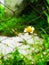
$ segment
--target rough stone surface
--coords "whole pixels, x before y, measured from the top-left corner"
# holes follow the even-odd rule
[[[34,51],[34,47],[31,48],[30,45],[33,45],[35,41],[35,45],[36,44],[42,44],[42,39],[37,36],[33,36],[32,38],[32,35],[28,35],[27,33],[25,34],[19,34],[19,35],[14,37],[10,37],[0,36],[0,53],[4,54],[5,55],[11,52],[13,52],[16,47],[17,47],[20,53],[26,55],[26,54],[30,54],[32,51],[33,49]],[[27,43],[28,44],[21,43],[24,42],[24,39]],[[27,49],[30,48],[30,50]],[[40,40],[40,43],[39,42]]]
[[[14,11],[16,15],[19,15],[22,10],[23,10],[25,3],[26,0],[5,0],[5,2],[6,8],[5,8],[8,15],[13,15],[13,13]]]

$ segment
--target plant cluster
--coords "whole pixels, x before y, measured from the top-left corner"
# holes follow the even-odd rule
[[[44,36],[46,35],[42,35],[43,40],[42,45],[40,41],[36,41],[34,40],[34,45],[33,43],[31,44],[27,44],[29,43],[25,40],[24,39],[22,43],[21,41],[22,45],[26,46],[24,45],[28,46],[26,45],[30,46],[26,49],[26,54],[25,52],[24,54],[21,50],[21,52],[17,49],[19,48],[16,48],[12,51],[14,52],[7,53],[9,54],[4,55],[0,53],[0,65],[47,65],[47,64],[49,61],[49,36],[48,35]],[[32,34],[32,39],[34,39],[34,37]],[[28,52],[27,54],[27,51],[31,51],[32,52]],[[38,42],[38,43],[37,44],[37,42]]]
[[[37,41],[33,43],[35,44],[31,45],[33,44],[28,45],[31,47],[27,50],[33,49],[31,48],[35,48],[34,52],[33,50],[30,56],[29,53],[27,56],[23,55],[24,54],[19,53],[18,49],[16,47],[16,50],[10,53],[5,56],[4,55],[0,53],[0,65],[47,65],[48,62],[49,64],[49,0],[27,0],[28,4],[17,18],[15,15],[11,17],[12,16],[7,16],[7,14],[5,14],[5,7],[2,6],[2,4],[0,4],[0,35],[13,36],[18,35],[19,32],[23,32],[24,28],[28,26],[34,26],[35,28],[35,32],[39,34],[39,37],[40,35],[43,39],[43,41],[42,46],[40,42],[38,43],[40,44],[36,44]],[[25,39],[22,43],[21,41],[22,44],[27,45],[28,44],[26,40]],[[32,60],[28,59],[28,57],[29,59],[31,55]],[[28,32],[28,30],[27,31],[26,29],[24,30]],[[31,30],[29,30],[30,33]]]
[[[5,8],[3,6],[1,6],[2,4],[0,5],[0,33],[1,35],[9,35],[9,36],[16,35],[13,33],[12,29],[16,30],[17,32],[23,32],[23,29],[27,26],[29,25],[34,26],[36,30],[36,32],[38,32],[38,33],[40,35],[41,33],[44,33],[41,30],[42,27],[49,34],[49,7],[48,6],[49,5],[49,1],[47,0],[46,1],[44,0],[44,1],[41,0],[41,1],[38,0],[36,1],[36,0],[33,0],[33,3],[31,3],[32,2],[32,0],[30,0],[31,2],[29,2],[30,4],[29,4],[25,7],[25,9],[22,11],[21,15],[19,17],[17,17],[15,15],[11,17],[11,16],[7,16],[7,14],[5,14]],[[40,5],[40,3],[42,4]],[[43,5],[43,3],[45,4]],[[29,0],[27,2],[29,1]],[[40,9],[40,8],[42,8]],[[26,13],[26,12],[28,12]],[[38,31],[39,31],[39,32]]]

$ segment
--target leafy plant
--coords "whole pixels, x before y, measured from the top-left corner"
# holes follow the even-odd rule
[[[48,4],[49,4],[49,0],[46,0]]]

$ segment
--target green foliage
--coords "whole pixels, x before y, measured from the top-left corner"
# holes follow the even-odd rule
[[[30,45],[30,48],[34,47],[34,48],[39,50],[40,51],[36,53],[34,50],[31,55],[34,60],[33,63],[34,61],[34,65],[41,65],[46,65],[46,62],[49,61],[49,9],[48,5],[44,4],[44,6],[42,5],[41,4],[41,8],[44,7],[45,8],[46,6],[47,10],[45,11],[44,9],[44,11],[40,9],[40,7],[38,5],[40,4],[39,1],[40,0],[31,0],[31,4],[33,5],[30,5],[35,7],[32,8],[31,6],[31,12],[30,9],[28,11],[27,9],[29,8],[26,8],[25,11],[30,12],[26,14],[26,12],[24,12],[24,14],[23,14],[18,17],[12,16],[14,17],[12,17],[5,15],[5,11],[3,6],[1,4],[0,7],[0,35],[12,36],[16,35],[20,32],[24,32],[23,31],[25,27],[30,25],[35,27],[36,30],[34,31],[39,34],[39,37],[40,35],[43,39],[43,42],[42,47],[45,49],[41,49],[41,45],[40,44],[42,43],[39,42],[39,45],[35,44],[36,45]],[[8,54],[6,60],[3,55],[1,59],[0,58],[0,62],[1,64],[0,65],[29,65],[33,65],[32,62],[32,60],[29,60],[25,57],[27,56],[21,55],[18,51],[18,49],[15,49],[17,50],[13,52]],[[27,41],[24,40],[22,43],[22,44],[27,45]],[[48,4],[49,4],[49,0],[46,0]],[[38,10],[38,12],[36,11],[34,10]],[[47,54],[43,54],[43,52],[45,53]],[[36,5],[34,4],[38,4]],[[38,7],[36,7],[37,5]],[[44,34],[43,32],[44,30]],[[47,34],[48,32],[48,36]]]
[[[4,9],[3,5],[0,4],[0,20],[2,20],[2,18],[4,15]]]
[[[3,5],[0,4],[0,14],[4,15],[4,9]]]
[[[49,15],[47,18],[48,23],[49,25]]]
[[[36,7],[36,5],[34,6],[34,4],[37,4],[38,5],[40,2],[38,0],[36,1],[36,0],[34,0],[33,4],[31,6],[33,5],[33,8],[31,7],[29,8],[28,6],[27,9],[24,10],[24,14],[21,15],[21,16],[17,17],[14,16],[13,17],[7,16],[7,15],[6,16],[4,11],[4,7],[0,5],[0,33],[1,35],[8,35],[8,36],[12,36],[16,34],[12,31],[13,28],[15,30],[15,32],[18,32],[19,33],[19,32],[23,32],[24,28],[27,26],[31,25],[31,26],[34,26],[36,30],[35,32],[38,32],[38,34],[42,33],[42,31],[39,29],[42,28],[45,29],[45,31],[47,31],[48,33],[49,25],[47,23],[49,23],[49,16],[46,10],[46,11],[45,10],[43,11],[42,10],[39,12],[39,10],[40,8],[39,7]],[[48,7],[48,5],[45,5],[45,7],[44,8],[47,7],[47,10],[49,11],[48,9],[49,9]],[[43,17],[39,14],[43,12]],[[25,11],[29,12],[28,14],[25,13]],[[26,10],[31,8],[31,11],[30,10]],[[40,7],[44,7],[42,5]],[[34,11],[37,10],[38,12]],[[46,20],[47,17],[47,20]],[[38,8],[36,9],[36,8]],[[44,12],[45,11],[45,13]],[[32,1],[32,0],[31,0]],[[35,9],[35,10],[34,10]],[[37,9],[38,9],[38,10]],[[29,11],[30,11],[30,12]],[[38,12],[39,12],[39,13]],[[47,15],[46,15],[47,14]],[[47,16],[48,15],[48,16]],[[41,16],[41,17],[40,17]],[[39,31],[39,32],[38,32]]]
[[[5,18],[3,17],[2,20],[0,21],[0,33],[1,35],[8,35],[8,36],[12,36],[15,35],[14,32],[12,31],[13,28],[15,30],[15,32],[18,32],[19,33],[19,32],[23,32],[23,31],[26,26],[29,26],[29,25],[34,26],[36,28],[36,30],[39,30],[41,27],[46,28],[47,24],[44,20],[40,19],[36,21],[36,17],[37,15],[34,15],[34,12],[31,12],[29,15],[24,15],[18,18],[18,17],[10,17],[8,18],[6,17]],[[34,16],[33,15],[34,15]],[[33,19],[33,20],[32,20]],[[36,21],[36,22],[35,21]],[[39,22],[38,22],[39,21]],[[38,24],[37,24],[38,23]]]
[[[48,4],[49,4],[49,0],[46,0]]]
[[[2,62],[1,65],[20,65],[20,63],[23,65],[22,63],[24,63],[22,62],[23,60],[21,54],[19,54],[18,49],[15,50],[13,53],[10,53],[1,59]],[[21,61],[21,62],[20,62]]]

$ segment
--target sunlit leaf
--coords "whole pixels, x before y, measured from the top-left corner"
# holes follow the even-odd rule
[[[49,4],[49,0],[47,0],[48,5]]]
[[[47,18],[48,23],[49,25],[49,15]]]

